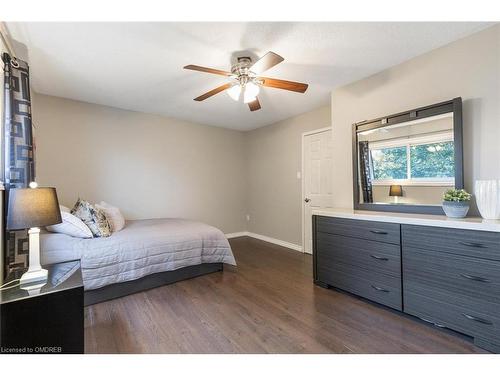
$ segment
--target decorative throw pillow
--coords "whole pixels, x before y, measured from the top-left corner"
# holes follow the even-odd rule
[[[95,237],[107,237],[111,235],[110,227],[105,215],[100,209],[96,208],[86,201],[79,198],[75,205],[71,211],[71,213],[81,219],[89,228]]]
[[[95,207],[101,209],[104,213],[110,225],[112,232],[116,232],[122,230],[125,225],[125,220],[123,216],[118,208],[107,203],[103,201],[99,202],[101,203],[95,205]]]
[[[79,238],[92,238],[93,234],[89,228],[82,220],[77,217],[73,215],[69,211],[63,211],[61,206],[61,213],[62,223],[54,225],[48,226],[47,225],[46,229],[51,232],[60,233]]]

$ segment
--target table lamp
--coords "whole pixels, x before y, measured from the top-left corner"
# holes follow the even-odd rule
[[[8,193],[8,205],[6,225],[6,230],[15,230],[28,229],[29,239],[29,266],[28,271],[21,276],[20,284],[25,284],[46,281],[48,272],[40,266],[40,254],[39,239],[40,227],[57,224],[62,222],[59,205],[55,188],[47,187],[40,188],[18,188],[10,189]]]
[[[404,196],[403,195],[402,185],[391,185],[390,188],[389,192],[389,196],[391,196],[395,197],[394,199],[394,203],[398,203],[398,197]]]

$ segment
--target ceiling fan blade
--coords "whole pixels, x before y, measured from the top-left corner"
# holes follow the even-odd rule
[[[231,87],[232,86],[231,83],[227,83],[212,90],[194,99],[196,101],[202,101],[225,90]]]
[[[250,109],[250,111],[255,111],[261,109],[261,106],[259,101],[257,97],[256,97],[254,101],[248,103],[248,105]]]
[[[192,70],[209,73],[226,76],[230,76],[233,74],[230,72],[224,71],[216,69],[210,68],[194,65],[186,65],[188,66],[184,66],[184,69]]]
[[[271,51],[267,53],[253,64],[249,69],[249,70],[258,75],[267,70],[280,63],[285,59],[279,55]]]
[[[300,93],[304,93],[308,88],[308,84],[296,82],[277,79],[270,78],[266,77],[258,77],[258,81],[259,80],[263,86],[281,89],[292,91]]]

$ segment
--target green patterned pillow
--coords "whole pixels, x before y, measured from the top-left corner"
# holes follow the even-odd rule
[[[102,210],[98,209],[88,202],[79,198],[75,205],[71,211],[71,213],[81,219],[89,228],[95,237],[107,237],[111,235],[111,231],[110,226]]]

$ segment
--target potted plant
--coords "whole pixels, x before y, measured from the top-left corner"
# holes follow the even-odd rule
[[[448,217],[453,218],[464,218],[467,214],[470,205],[471,195],[463,189],[450,189],[444,193],[442,206],[445,213]]]

